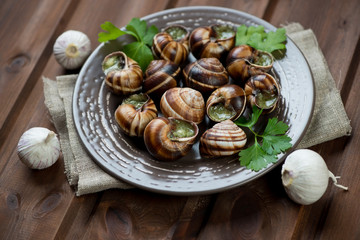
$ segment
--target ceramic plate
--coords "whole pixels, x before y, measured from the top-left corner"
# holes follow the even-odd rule
[[[176,162],[160,162],[150,156],[145,147],[142,138],[132,138],[125,135],[120,131],[114,119],[114,111],[120,103],[120,98],[112,94],[105,86],[101,63],[106,55],[120,49],[126,40],[125,38],[119,41],[100,45],[95,49],[82,68],[75,86],[73,98],[73,114],[74,122],[80,138],[95,162],[105,171],[115,177],[140,188],[156,192],[177,195],[188,195],[213,193],[229,189],[246,183],[255,179],[274,168],[284,160],[286,154],[281,154],[277,162],[260,171],[256,172],[241,167],[237,155],[218,159],[207,159],[200,156],[197,142],[190,153]],[[275,62],[274,69],[281,83],[281,100],[278,108],[274,115],[287,123],[290,127],[288,134],[292,139],[293,150],[300,141],[306,130],[312,115],[314,100],[314,87],[311,72],[307,63],[301,52],[289,38],[286,45],[287,50],[284,58]],[[217,23],[231,24],[237,26],[244,24],[248,26],[263,25],[266,30],[274,31],[276,28],[263,20],[243,12],[217,7],[186,7],[172,9],[152,14],[143,18],[149,25],[154,24],[160,29],[173,24],[182,24],[191,30],[199,26],[206,26]]]

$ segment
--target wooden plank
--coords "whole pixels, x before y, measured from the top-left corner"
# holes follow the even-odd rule
[[[150,193],[137,189],[131,190],[109,190],[104,193],[101,199],[96,207],[86,228],[86,232],[82,237],[82,239],[154,239],[168,239],[172,236],[174,229],[177,225],[177,221],[181,213],[182,209],[188,197],[181,197],[162,195],[153,193],[149,194]]]
[[[348,1],[342,2],[317,0],[309,2],[299,1],[278,1],[276,5],[269,9],[270,13],[266,14],[266,19],[276,25],[286,22],[299,22],[306,28],[311,28],[314,32],[318,40],[320,49],[322,50],[328,63],[331,72],[337,84],[338,89],[341,90],[344,85],[347,89],[343,90],[343,99],[347,99],[354,80],[352,74],[348,75],[347,73],[352,71],[352,62],[355,58],[353,56],[357,51],[360,31],[357,23],[360,21],[360,16],[352,14],[355,9],[359,9],[359,5],[354,1]],[[341,198],[347,198],[358,197],[357,193],[351,197],[350,196],[330,186],[322,198],[317,202],[309,206],[301,207],[293,236],[294,239],[309,239],[322,237],[323,232],[328,237],[333,237],[339,234],[338,237],[343,239],[349,233],[348,238],[353,238],[350,235],[357,231],[353,225],[347,225],[346,223],[354,221],[348,217],[352,215],[343,214],[335,209],[342,208]],[[349,147],[346,145],[348,138],[344,137],[311,148],[320,153],[325,160],[330,170],[336,175],[344,171],[344,161],[351,167],[356,167],[356,161],[352,158],[349,159],[348,154],[355,151],[354,138]],[[330,210],[334,211],[339,214],[329,219]],[[340,218],[342,225],[335,224]],[[321,9],[322,14],[320,16],[318,9]],[[339,232],[338,229],[344,229],[344,231]],[[341,182],[347,183],[342,178]],[[334,225],[327,224],[328,221]]]
[[[329,66],[330,71],[336,82],[340,90],[345,81],[346,75],[348,71],[353,54],[357,52],[355,50],[360,34],[360,14],[353,14],[360,11],[360,6],[359,1],[345,0],[340,2],[335,0],[325,1],[327,0],[305,1],[296,1],[278,0],[273,6],[270,12],[265,19],[277,26],[289,22],[300,22],[306,28],[311,28],[314,32],[318,40],[320,49],[322,50]]]
[[[24,239],[32,237],[38,239],[51,239],[55,234],[72,198],[74,198],[74,194],[68,183],[64,174],[63,162],[61,157],[51,168],[43,170],[31,170],[21,163],[14,148],[17,144],[18,140],[23,132],[30,127],[40,126],[55,130],[46,116],[44,104],[44,98],[38,96],[42,96],[42,83],[39,81],[35,86],[29,97],[23,110],[19,113],[20,117],[16,121],[12,130],[13,136],[8,138],[3,148],[1,148],[1,160],[2,165],[0,179],[0,220],[2,223],[0,227],[0,239]]]
[[[293,220],[297,218],[298,212],[297,206],[286,198],[286,195],[283,189],[278,187],[281,181],[268,181],[271,179],[279,179],[279,172],[275,168],[267,177],[263,177],[241,187],[219,194],[206,226],[200,234],[198,239],[290,239],[295,226]]]
[[[360,219],[359,215],[360,209],[354,202],[358,201],[360,194],[358,183],[359,179],[359,161],[356,153],[360,142],[359,129],[359,120],[360,114],[356,91],[350,91],[345,106],[353,128],[351,137],[344,137],[321,145],[313,148],[322,155],[326,162],[330,171],[331,171],[337,176],[341,176],[338,182],[350,188],[348,192],[344,191],[333,186],[332,181],[329,181],[329,186],[323,197],[316,203],[303,209],[303,215],[299,220],[297,224],[297,229],[294,233],[295,238],[304,238],[341,239],[359,239],[360,233],[358,226]],[[357,75],[360,71],[358,68],[353,80],[346,79],[352,83],[351,87],[356,88],[360,87]],[[353,65],[358,66],[359,61],[357,59]]]
[[[24,96],[28,94],[35,83],[28,81],[28,77],[36,67],[40,57],[60,20],[59,16],[62,16],[69,5],[70,1],[66,0],[52,1],[46,1],[36,0],[31,2],[26,1],[2,1],[2,8],[1,9],[2,15],[0,23],[2,44],[0,46],[0,83],[0,101],[2,104],[0,111],[0,135],[5,130],[4,125],[8,116],[16,105],[16,101],[24,101]]]
[[[340,152],[336,159],[339,165],[334,172],[335,175],[342,176],[339,180],[345,186],[349,187],[349,191],[345,192],[333,186],[330,181],[329,186],[330,196],[329,203],[326,210],[326,215],[323,213],[321,225],[318,227],[321,229],[321,233],[317,237],[324,239],[360,239],[360,233],[359,225],[360,221],[360,207],[358,204],[354,204],[360,199],[360,174],[359,175],[360,164],[357,150],[360,145],[360,107],[358,103],[358,93],[355,91],[351,91],[346,105],[346,109],[352,122],[353,134],[349,139],[343,139],[345,143],[344,149]],[[357,72],[352,87],[355,89],[360,89],[360,82],[359,80],[360,68],[357,61]],[[332,229],[341,229],[341,231],[335,231]]]

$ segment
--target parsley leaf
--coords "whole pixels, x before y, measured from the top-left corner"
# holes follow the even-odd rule
[[[128,33],[125,33],[127,32],[121,30],[115,26],[110,22],[106,21],[105,23],[101,24],[101,28],[107,32],[102,32],[98,34],[98,41],[101,42],[105,42],[110,40],[114,40],[121,36]]]
[[[288,149],[291,148],[292,144],[290,143],[291,139],[291,138],[286,135],[275,136],[273,135],[266,135],[263,137],[263,141],[262,148],[269,154],[281,154],[279,153],[284,152]]]
[[[146,21],[142,20],[142,21],[138,18],[134,18],[126,25],[126,29],[131,32],[135,34],[136,35],[134,35],[139,42],[143,41],[143,37],[145,36],[147,27]]]
[[[287,38],[286,35],[286,30],[283,28],[278,28],[275,32],[271,31],[269,32],[265,32],[264,27],[260,25],[256,27],[253,26],[247,27],[244,24],[238,27],[236,35],[236,46],[240,45],[245,44],[249,45],[259,50],[266,51],[270,53],[276,50],[282,50],[286,49],[285,43]]]
[[[256,26],[252,26],[248,27],[247,26],[243,24],[244,25],[239,26],[236,33],[236,42],[235,44],[236,46],[246,44],[248,43],[249,39],[253,34],[258,33],[261,35],[265,35],[264,26],[260,25],[255,27]]]
[[[251,169],[255,171],[258,171],[266,167],[269,163],[273,163],[277,161],[277,157],[274,155],[270,155],[265,152],[262,148],[260,144],[256,141],[252,146],[244,150],[243,150],[239,153],[241,166],[243,166],[249,169]]]
[[[109,22],[106,22],[100,26],[106,32],[102,32],[98,34],[98,42],[104,42],[117,39],[119,37],[125,34],[132,35],[135,39],[135,41],[125,45],[123,51],[127,56],[134,60],[139,64],[143,71],[145,71],[150,62],[154,59],[151,50],[152,42],[154,35],[158,33],[158,29],[156,26],[152,25],[148,28],[146,21],[138,18],[133,18],[126,26],[126,31],[121,30]]]
[[[261,116],[262,110],[254,106],[252,114],[250,119],[238,118],[234,123],[241,127],[247,127],[255,136],[253,145],[239,152],[239,157],[240,165],[252,170],[258,171],[267,166],[268,164],[276,162],[278,158],[277,155],[287,150],[292,147],[291,138],[285,134],[289,128],[287,124],[281,121],[274,117],[274,118],[269,119],[264,131],[263,131],[262,135],[254,131],[253,128],[256,123]],[[258,138],[262,140],[262,143],[258,142]]]
[[[289,128],[289,126],[285,123],[281,121],[277,121],[279,120],[276,118],[272,118],[268,120],[268,123],[265,129],[263,134],[266,135],[272,135],[285,134],[286,132]]]
[[[239,126],[246,127],[250,128],[254,126],[258,120],[263,110],[258,108],[255,106],[253,106],[252,110],[252,114],[250,119],[246,119],[245,117],[240,117],[235,123]]]
[[[158,33],[158,29],[155,25],[151,25],[148,29],[145,36],[143,38],[143,42],[147,44],[148,46],[152,46],[154,36]]]
[[[126,55],[133,59],[133,60],[137,61],[140,66],[148,66],[149,64],[153,59],[152,53],[150,49],[143,43],[145,42],[133,42],[124,46],[123,51]],[[132,57],[129,56],[134,56]]]

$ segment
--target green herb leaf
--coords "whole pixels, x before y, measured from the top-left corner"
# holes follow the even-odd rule
[[[125,54],[134,60],[139,64],[143,71],[145,71],[146,68],[153,59],[152,53],[150,49],[143,43],[145,42],[132,42],[132,43],[125,45],[123,51]]]
[[[241,117],[234,122],[238,125],[238,126],[251,128],[252,127],[255,125],[259,118],[262,113],[263,110],[258,108],[255,106],[251,109],[253,110],[250,119],[246,119],[245,117]]]
[[[253,26],[247,27],[247,26],[243,24],[244,25],[239,26],[236,33],[236,42],[235,44],[236,46],[240,45],[247,44],[249,39],[254,33],[258,33],[262,35],[266,35],[265,31],[264,30],[264,26],[258,25],[260,26]]]
[[[127,32],[121,30],[115,26],[110,22],[106,21],[105,23],[101,24],[101,28],[106,32],[100,32],[98,35],[98,41],[101,42],[105,42],[110,40],[114,40],[121,36],[125,34],[127,34]]]
[[[276,118],[272,118],[268,120],[268,123],[264,131],[263,135],[274,135],[285,134],[286,132],[289,128],[289,126],[285,123],[281,121],[280,121]]]
[[[269,163],[273,163],[277,161],[277,159],[276,155],[270,155],[265,152],[261,147],[259,143],[255,142],[252,146],[244,150],[242,150],[239,154],[241,167],[242,166],[255,171],[258,171],[268,166]]]
[[[135,38],[135,42],[129,43],[124,46],[123,51],[127,56],[135,61],[139,64],[143,71],[145,71],[150,62],[154,59],[151,51],[151,47],[154,35],[159,32],[156,26],[152,25],[148,28],[146,21],[138,18],[133,18],[126,26],[126,31],[122,31],[111,23],[107,22],[101,25],[101,28],[108,32],[103,32],[99,33],[98,41],[105,42],[110,40],[114,40],[119,37],[125,34],[131,35]]]
[[[284,28],[280,28],[275,31],[277,32],[269,32],[265,37],[258,33],[253,34],[249,39],[248,44],[253,47],[260,50],[266,51],[271,53],[272,52],[276,50],[286,49],[284,42],[285,41],[286,41],[285,29]]]
[[[134,33],[134,35],[139,42],[143,41],[143,37],[144,37],[146,33],[147,25],[145,20],[141,20],[138,18],[134,18],[126,25],[126,29],[130,32]]]
[[[240,45],[245,44],[249,45],[259,50],[266,51],[270,53],[276,50],[281,50],[286,49],[285,43],[287,38],[286,35],[286,30],[283,28],[278,28],[275,32],[271,31],[269,32],[265,32],[264,27],[260,25],[256,27],[253,26],[247,27],[244,24],[238,27],[236,35],[236,46]]]
[[[292,146],[291,142],[290,144],[291,138],[286,135],[281,135],[277,136],[271,135],[267,135],[263,137],[263,142],[262,146],[263,150],[269,154],[274,154],[276,155],[286,151],[288,149],[292,147]]]
[[[158,28],[154,25],[151,25],[148,29],[145,36],[143,38],[144,43],[151,47],[153,43],[153,39],[155,35],[159,32]]]
[[[276,162],[278,158],[277,155],[287,150],[292,147],[291,138],[285,134],[289,128],[287,124],[281,121],[274,117],[274,118],[269,119],[264,131],[262,135],[256,132],[252,129],[258,120],[263,110],[253,106],[253,112],[250,119],[246,120],[243,119],[237,120],[234,123],[242,127],[248,127],[255,137],[254,144],[246,149],[240,151],[239,155],[239,159],[241,166],[244,166],[249,169],[256,171],[258,171],[267,166],[268,164]],[[258,141],[258,138],[263,140],[261,145]]]

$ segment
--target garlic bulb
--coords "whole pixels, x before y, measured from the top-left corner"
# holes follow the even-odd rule
[[[55,42],[53,49],[54,56],[58,63],[66,69],[75,69],[81,67],[91,52],[91,44],[89,38],[83,33],[79,31],[72,30],[68,30],[59,36]]]
[[[24,132],[20,139],[18,143],[17,148],[18,155],[21,161],[30,168],[35,169],[43,169],[49,167],[55,163],[59,157],[60,153],[60,146],[59,141],[54,132],[46,128],[38,127],[34,127]]]
[[[288,155],[282,167],[282,182],[289,197],[294,201],[300,204],[307,205],[314,203],[322,197],[326,190],[328,185],[329,177],[333,180],[334,185],[345,190],[349,189],[341,185],[337,184],[337,178],[328,169],[324,160],[317,152],[307,149],[299,149]]]

